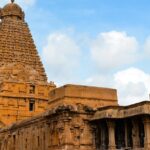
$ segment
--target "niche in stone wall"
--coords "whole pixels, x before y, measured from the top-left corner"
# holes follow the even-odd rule
[[[30,99],[29,102],[29,110],[30,112],[35,111],[35,100],[34,99]]]

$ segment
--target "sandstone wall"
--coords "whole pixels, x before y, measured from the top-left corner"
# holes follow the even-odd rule
[[[1,145],[1,150],[94,150],[93,133],[93,129],[88,120],[94,112],[89,108],[85,106],[79,108],[74,108],[71,106],[60,106],[56,108],[41,115],[28,120],[17,123],[13,125],[6,129],[1,130],[0,133],[1,139],[0,137]]]
[[[49,109],[57,106],[65,104],[72,105],[79,105],[81,104],[86,105],[95,109],[100,107],[109,106],[118,106],[118,104],[117,91],[114,89],[104,88],[88,86],[76,85],[66,85],[55,89],[50,92],[50,98],[48,104],[49,104],[48,107]]]
[[[0,84],[0,120],[4,126],[15,122],[18,121],[37,115],[42,112],[46,111],[47,105],[49,98],[49,92],[56,87],[55,86],[54,84],[43,84],[43,85],[27,83],[26,83],[6,82],[4,82]]]

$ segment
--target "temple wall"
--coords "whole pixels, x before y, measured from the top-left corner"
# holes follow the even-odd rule
[[[47,111],[47,112],[37,117],[34,117],[31,119],[17,123],[6,129],[1,130],[0,132],[1,150],[94,150],[93,135],[93,130],[88,120],[91,116],[91,112],[85,112],[84,108],[77,111],[76,111],[70,106],[61,106],[63,107],[59,107],[56,109],[51,111]]]
[[[44,112],[46,110],[49,97],[49,93],[53,88],[54,90],[55,86],[50,84],[40,85],[39,84],[23,83],[4,82],[0,84],[0,120],[4,125],[8,125],[17,121],[29,118],[30,117],[37,115],[40,113]]]
[[[48,107],[50,109],[60,105],[66,104],[69,105],[79,105],[81,104],[86,105],[95,109],[100,107],[109,106],[118,106],[117,92],[115,89],[101,88],[88,86],[76,85],[66,85],[59,88],[57,88],[50,92],[50,98],[48,104],[49,104]]]

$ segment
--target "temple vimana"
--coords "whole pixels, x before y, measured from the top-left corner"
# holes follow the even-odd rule
[[[48,82],[46,74],[27,24],[25,21],[25,15],[21,7],[12,0],[12,1],[0,9],[0,85],[0,150],[120,150],[150,150],[150,102],[146,101],[128,106],[119,106],[118,104],[117,91],[114,89],[76,85],[65,85],[57,88],[54,82]]]

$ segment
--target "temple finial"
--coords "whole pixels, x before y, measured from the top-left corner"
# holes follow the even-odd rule
[[[11,0],[11,1],[13,4],[15,0]]]

